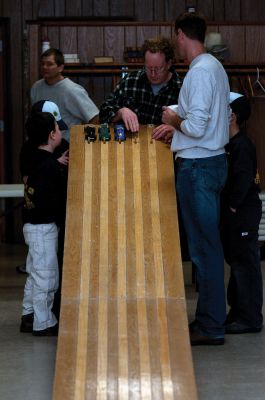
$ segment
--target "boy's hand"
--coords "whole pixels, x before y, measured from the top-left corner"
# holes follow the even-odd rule
[[[62,155],[61,157],[57,159],[57,161],[64,165],[68,165],[69,161],[69,150],[66,150]]]

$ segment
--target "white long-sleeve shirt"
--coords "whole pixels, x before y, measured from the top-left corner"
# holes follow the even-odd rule
[[[199,158],[208,157],[224,153],[224,146],[229,140],[229,125],[230,113],[229,100],[230,90],[227,75],[222,65],[216,58],[209,54],[203,53],[196,57],[191,64],[180,91],[178,105],[178,115],[185,120],[181,124],[181,132],[176,130],[172,139],[171,150],[177,153],[177,157],[190,158]]]

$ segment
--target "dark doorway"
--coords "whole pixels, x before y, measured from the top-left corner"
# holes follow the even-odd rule
[[[11,183],[12,161],[12,156],[9,143],[10,141],[10,118],[9,114],[10,106],[10,86],[9,84],[10,80],[9,67],[10,63],[8,59],[9,57],[9,19],[5,18],[0,18],[0,184],[4,184]],[[7,211],[13,208],[12,200],[3,198],[0,198],[0,240],[5,242],[9,235],[9,231],[12,223],[12,214]]]
[[[8,19],[0,18],[0,183],[6,183],[8,178],[8,168],[6,156],[7,156],[7,151],[6,153],[8,139],[6,134],[8,130],[8,126],[9,120],[8,114],[9,90],[8,84],[9,80],[7,66],[8,68],[8,42],[9,34],[8,36],[9,23]]]

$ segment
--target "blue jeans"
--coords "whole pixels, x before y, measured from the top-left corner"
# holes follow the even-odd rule
[[[190,159],[177,159],[177,176],[176,181],[177,193],[187,237],[190,255],[192,261],[196,266],[198,288],[199,294],[196,312],[196,320],[199,331],[203,334],[214,337],[220,337],[224,335],[224,323],[226,316],[226,308],[224,278],[224,258],[219,229],[220,209],[220,193],[225,183],[227,175],[227,164],[225,154],[206,158]]]

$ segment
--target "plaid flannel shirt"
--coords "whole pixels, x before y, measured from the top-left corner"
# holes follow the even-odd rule
[[[177,73],[173,70],[171,79],[167,82],[166,86],[162,87],[157,94],[153,94],[152,88],[144,70],[140,70],[135,72],[132,72],[122,79],[116,87],[113,92],[101,106],[99,115],[100,123],[109,123],[120,108],[127,107],[136,113],[140,124],[161,124],[162,110],[162,106],[172,105],[178,103],[178,97],[181,85],[181,81]]]

